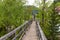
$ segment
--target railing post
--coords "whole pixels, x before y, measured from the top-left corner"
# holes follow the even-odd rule
[[[45,35],[42,30],[38,21],[36,21],[36,24],[38,28],[39,34],[38,32],[39,38],[39,40],[47,40],[46,36]]]
[[[12,31],[5,35],[0,38],[0,40],[5,40],[8,39],[9,37],[14,37],[14,38],[12,38],[12,40],[16,40],[17,37],[19,37],[19,35],[22,35],[23,37],[24,33],[25,33],[27,27],[26,25],[28,25],[29,26],[32,23],[33,20],[26,21],[26,22]],[[18,34],[16,34],[17,31],[20,30],[20,32],[18,32]],[[22,29],[21,29],[22,28]],[[21,30],[20,29],[21,29]],[[22,33],[23,33],[23,34]],[[13,36],[14,35],[14,36]]]

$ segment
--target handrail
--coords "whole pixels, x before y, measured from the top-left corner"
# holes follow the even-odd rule
[[[47,40],[47,39],[45,35],[40,26],[38,21],[36,21],[36,24],[38,28],[39,34],[38,32],[39,40]]]
[[[26,25],[28,25],[32,23],[32,20],[28,20],[30,21],[27,21],[23,24],[12,31],[5,35],[1,37],[0,36],[0,40],[5,40],[9,38],[11,36],[16,33],[17,30],[19,30]],[[18,36],[20,33],[19,31],[19,34],[16,36],[14,38]]]

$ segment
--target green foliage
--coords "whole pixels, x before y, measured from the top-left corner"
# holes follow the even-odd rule
[[[45,3],[45,6],[40,6],[39,9],[39,15],[38,13],[37,17],[40,21],[40,24],[45,34],[48,39],[49,40],[58,40],[56,36],[59,29],[59,26],[56,26],[59,24],[60,26],[60,20],[59,22],[60,18],[60,14],[59,16],[58,14],[55,10],[55,6],[60,6],[60,2],[56,2],[58,3],[52,3],[51,6],[48,7],[49,4],[47,3]],[[40,5],[44,5],[43,1]],[[43,23],[42,19],[43,20],[45,21]],[[43,9],[43,10],[42,11],[42,9]],[[42,16],[42,14],[43,14],[43,15]],[[43,17],[44,17],[45,18],[43,18]]]
[[[26,8],[25,6],[24,8],[24,3],[26,2],[22,2],[26,0],[2,0],[4,1],[0,0],[0,36],[1,36],[7,33],[8,32],[9,32],[15,28],[19,26],[24,22],[27,20],[31,19],[31,14],[25,13],[26,11],[25,12]]]

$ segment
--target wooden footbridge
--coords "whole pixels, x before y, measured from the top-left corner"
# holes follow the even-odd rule
[[[0,40],[47,40],[47,39],[44,34],[40,26],[38,21],[30,20],[28,21],[27,21],[20,26],[15,29],[7,34],[1,37],[0,36]]]

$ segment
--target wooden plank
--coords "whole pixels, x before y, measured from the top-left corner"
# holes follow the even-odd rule
[[[15,33],[16,33],[16,31],[20,29],[22,27],[28,23],[28,21],[25,22],[25,23],[15,29],[7,34],[1,37],[0,40],[5,40]]]
[[[37,26],[39,30],[40,38],[40,40],[47,40],[47,39],[44,33],[39,24],[39,22],[37,22]]]

